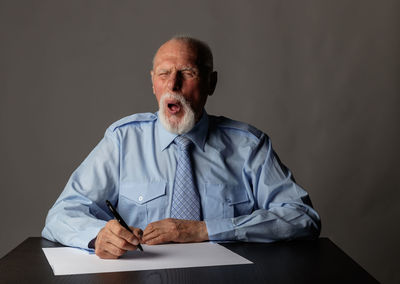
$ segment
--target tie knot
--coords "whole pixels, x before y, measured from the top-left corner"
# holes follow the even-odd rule
[[[184,136],[177,136],[174,141],[178,146],[180,149],[185,150],[183,149],[188,149],[188,148],[191,144],[192,143],[190,139]]]

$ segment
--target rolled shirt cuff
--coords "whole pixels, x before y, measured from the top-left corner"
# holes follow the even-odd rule
[[[221,219],[205,220],[206,225],[208,233],[209,240],[212,241],[232,241],[236,240],[235,235],[233,223],[233,221],[230,217],[226,219]]]

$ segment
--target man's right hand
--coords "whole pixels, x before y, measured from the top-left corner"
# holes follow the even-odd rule
[[[137,246],[140,242],[143,233],[141,229],[137,228],[130,227],[133,232],[133,234],[120,225],[117,220],[110,220],[100,231],[97,236],[95,243],[95,252],[98,257],[105,259],[116,259],[122,255],[127,251],[136,250]]]

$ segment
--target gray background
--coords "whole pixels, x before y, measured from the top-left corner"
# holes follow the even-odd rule
[[[396,175],[399,171],[399,116],[400,34],[399,1],[113,1],[8,1],[0,0],[0,166],[1,214],[0,257],[30,236],[39,236],[48,210],[62,190],[69,176],[101,138],[106,128],[114,121],[129,114],[156,110],[156,101],[152,94],[149,72],[153,53],[161,43],[174,34],[186,33],[209,42],[214,52],[216,68],[219,72],[219,82],[214,96],[208,100],[207,112],[223,115],[250,123],[269,134],[281,159],[294,173],[299,183],[308,190],[323,222],[322,235],[330,238],[381,282],[399,283],[399,180]]]

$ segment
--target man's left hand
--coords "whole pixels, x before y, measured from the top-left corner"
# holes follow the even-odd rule
[[[208,240],[208,234],[205,222],[203,221],[185,220],[168,218],[163,220],[151,223],[146,227],[143,233],[142,239],[142,243],[150,245],[154,245],[163,243],[174,242],[184,243],[187,242],[200,242]]]

